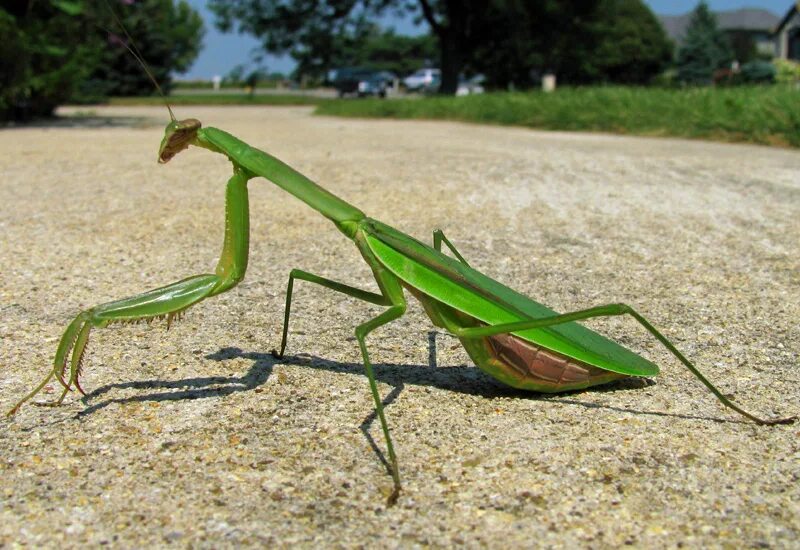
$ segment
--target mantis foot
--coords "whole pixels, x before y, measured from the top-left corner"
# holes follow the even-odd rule
[[[390,506],[394,506],[397,502],[400,494],[400,488],[395,486],[392,492],[387,499],[387,506],[392,507]]]

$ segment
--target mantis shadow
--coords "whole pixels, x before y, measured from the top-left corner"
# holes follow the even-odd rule
[[[223,397],[234,393],[253,390],[267,381],[272,372],[273,364],[282,362],[267,354],[260,354],[263,356],[255,360],[246,373],[241,376],[220,376],[189,378],[180,380],[148,380],[109,384],[98,388],[85,395],[81,400],[84,404],[113,390],[128,389],[157,389],[180,390],[152,393],[122,398],[108,398],[77,413],[77,417],[84,417],[110,405],[143,402],[177,401],[215,397]],[[237,348],[224,348],[205,357],[209,359],[221,361],[239,357]]]
[[[430,331],[428,335],[429,351],[427,365],[388,363],[373,363],[376,380],[392,386],[393,390],[385,398],[384,405],[389,405],[396,400],[406,383],[492,399],[500,397],[578,405],[588,409],[604,409],[625,413],[697,420],[708,420],[724,422],[743,422],[736,420],[617,407],[571,399],[570,396],[586,393],[602,393],[640,389],[656,384],[648,378],[628,378],[583,390],[549,394],[530,392],[505,386],[473,366],[439,367],[436,357],[436,331]],[[86,416],[111,404],[153,401],[174,401],[224,396],[239,392],[253,390],[267,381],[275,365],[293,365],[364,377],[364,368],[361,362],[340,362],[305,354],[276,358],[270,353],[247,351],[234,347],[227,347],[204,357],[221,362],[234,359],[247,359],[253,362],[248,371],[241,376],[221,376],[190,378],[179,380],[147,380],[108,384],[88,393],[83,399],[84,404],[116,389],[159,389],[178,390],[121,398],[112,398],[89,406],[77,415]]]
[[[228,347],[206,355],[207,359],[222,362],[239,358],[253,361],[250,367],[242,376],[220,376],[189,378],[180,380],[147,380],[108,384],[88,393],[82,400],[88,407],[76,414],[78,418],[89,415],[112,404],[144,402],[176,401],[228,396],[234,393],[253,390],[265,383],[271,375],[275,365],[293,365],[364,377],[364,368],[361,362],[340,362],[305,354],[277,358],[270,353],[247,351],[234,347]],[[373,368],[376,380],[392,386],[392,390],[381,401],[386,408],[397,400],[407,383],[492,399],[502,397],[580,406],[591,410],[602,409],[631,414],[720,422],[743,423],[743,421],[618,407],[573,399],[569,397],[587,392],[602,393],[639,389],[656,384],[647,378],[629,378],[584,390],[550,394],[528,392],[503,385],[473,366],[439,367],[436,357],[436,331],[428,333],[429,352],[427,365],[384,363],[374,363]],[[390,473],[391,469],[388,461],[369,432],[378,415],[373,410],[362,422],[359,427],[374,452]],[[174,390],[120,398],[109,398],[93,405],[87,405],[91,401],[117,389],[157,389]]]

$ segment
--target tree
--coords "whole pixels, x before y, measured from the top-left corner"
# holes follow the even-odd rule
[[[532,71],[554,71],[562,82],[577,83],[612,81],[631,83],[647,82],[671,58],[671,48],[663,30],[650,10],[639,0],[431,0],[211,0],[209,6],[217,14],[217,25],[224,31],[235,29],[261,38],[264,49],[273,53],[290,53],[298,62],[298,73],[319,79],[331,69],[343,65],[383,65],[383,59],[369,58],[374,53],[377,57],[390,54],[388,47],[379,55],[369,50],[381,40],[391,47],[400,47],[397,38],[376,32],[375,17],[389,10],[407,10],[428,23],[437,48],[442,77],[441,93],[455,93],[460,73],[467,71],[487,73],[491,85],[498,86],[530,86]]]
[[[734,29],[726,32],[732,51],[733,56],[740,64],[744,64],[759,58],[759,53],[755,41],[751,33],[745,30],[738,30]],[[772,56],[768,56],[770,59]]]
[[[69,99],[101,99],[107,94],[152,93],[154,87],[139,64],[128,51],[118,44],[128,40],[122,31],[111,36],[104,29],[114,28],[115,24],[109,6],[117,10],[128,31],[142,49],[143,56],[157,79],[168,88],[171,72],[185,70],[197,55],[202,34],[202,19],[182,0],[176,4],[171,0],[126,0],[107,4],[99,0],[0,0],[0,72],[2,84],[0,91],[0,119],[24,119],[51,115],[56,107]]]
[[[83,85],[84,90],[112,96],[149,95],[155,93],[154,86],[139,63],[124,45],[137,49],[153,75],[166,94],[171,87],[172,74],[186,71],[197,56],[201,48],[204,31],[202,17],[184,0],[138,0],[134,2],[129,1],[114,4],[114,8],[126,29],[126,34],[112,23],[103,25],[96,32],[105,43],[102,49],[101,62],[97,65]],[[99,10],[95,16],[101,21],[110,14]],[[115,32],[109,34],[106,28]],[[132,45],[128,36],[132,37]]]
[[[683,44],[679,50],[677,58],[678,79],[684,83],[695,84],[707,84],[711,82],[714,70],[722,68],[729,64],[733,59],[733,55],[727,39],[717,26],[716,19],[704,0],[701,1],[692,13],[690,21]]]
[[[425,19],[438,41],[440,56],[441,82],[440,93],[454,95],[458,86],[458,79],[466,61],[476,49],[489,30],[486,14],[490,7],[491,0],[419,0],[419,6]]]
[[[246,65],[242,64],[237,64],[231,69],[225,77],[224,80],[232,84],[236,85],[240,85],[245,79],[245,74],[247,69]]]
[[[391,10],[407,13],[415,13],[428,23],[438,43],[439,60],[442,72],[441,92],[453,94],[457,88],[458,76],[469,56],[484,35],[486,21],[484,17],[491,0],[364,0],[210,0],[209,7],[216,15],[216,25],[223,31],[237,30],[261,38],[263,48],[270,53],[281,54],[290,53],[298,62],[298,73],[319,78],[333,68],[337,49],[348,42],[363,37],[376,17]]]
[[[97,60],[96,44],[92,39],[89,25],[83,16],[83,5],[76,1],[52,1],[42,0],[35,2],[4,0],[0,3],[0,72],[2,84],[0,88],[0,120],[24,120],[34,117],[49,116],[59,104],[69,97]]]
[[[428,35],[417,36],[413,37],[398,35],[392,29],[383,30],[376,24],[372,24],[361,36],[349,38],[336,45],[331,60],[332,66],[337,68],[346,67],[361,67],[376,70],[389,71],[399,75],[408,74],[431,62],[437,55],[435,39]]]
[[[616,82],[630,84],[645,83],[661,71],[672,59],[672,46],[663,29],[649,8],[639,0],[619,0],[532,2],[508,0],[494,3],[487,16],[491,22],[490,27],[496,35],[483,40],[477,51],[472,64],[475,70],[486,74],[490,85],[497,87],[512,86],[522,88],[530,86],[534,77],[550,71],[554,72],[561,83],[578,84],[601,82]]]
[[[663,28],[651,10],[640,0],[602,0],[599,7],[599,16],[592,30],[597,39],[597,45],[589,51],[585,77],[589,80],[627,84],[644,84],[663,71],[672,60],[674,46],[667,36]]]
[[[487,83],[494,87],[528,87],[537,77],[546,72],[555,72],[562,82],[576,81],[575,75],[584,73],[580,67],[590,49],[587,44],[594,41],[594,37],[587,34],[587,24],[595,18],[599,0],[583,1],[579,0],[528,2],[524,0],[495,0],[485,14],[485,34],[479,42],[473,57],[472,68],[487,75]]]

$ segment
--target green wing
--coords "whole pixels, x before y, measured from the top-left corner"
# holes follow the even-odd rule
[[[557,315],[555,311],[546,307],[387,225],[371,219],[361,223],[369,247],[384,265],[403,281],[426,294],[489,325],[494,325]],[[571,322],[544,328],[521,331],[514,334],[537,345],[609,371],[636,376],[650,376],[658,373],[658,367],[646,359],[576,322]]]

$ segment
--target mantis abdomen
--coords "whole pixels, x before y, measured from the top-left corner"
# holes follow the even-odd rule
[[[480,369],[514,388],[550,393],[582,389],[628,377],[628,375],[612,372],[586,363],[524,340],[512,334],[498,334],[479,338],[459,337],[460,341],[470,357]],[[468,315],[458,311],[408,285],[403,286],[420,301],[434,324],[443,328],[464,327],[480,327],[486,324]]]
[[[628,377],[627,375],[612,372],[590,365],[536,345],[510,334],[500,334],[484,338],[484,345],[488,348],[489,360],[495,368],[500,368],[519,378],[520,383],[514,387],[542,392],[553,393],[585,388]]]

